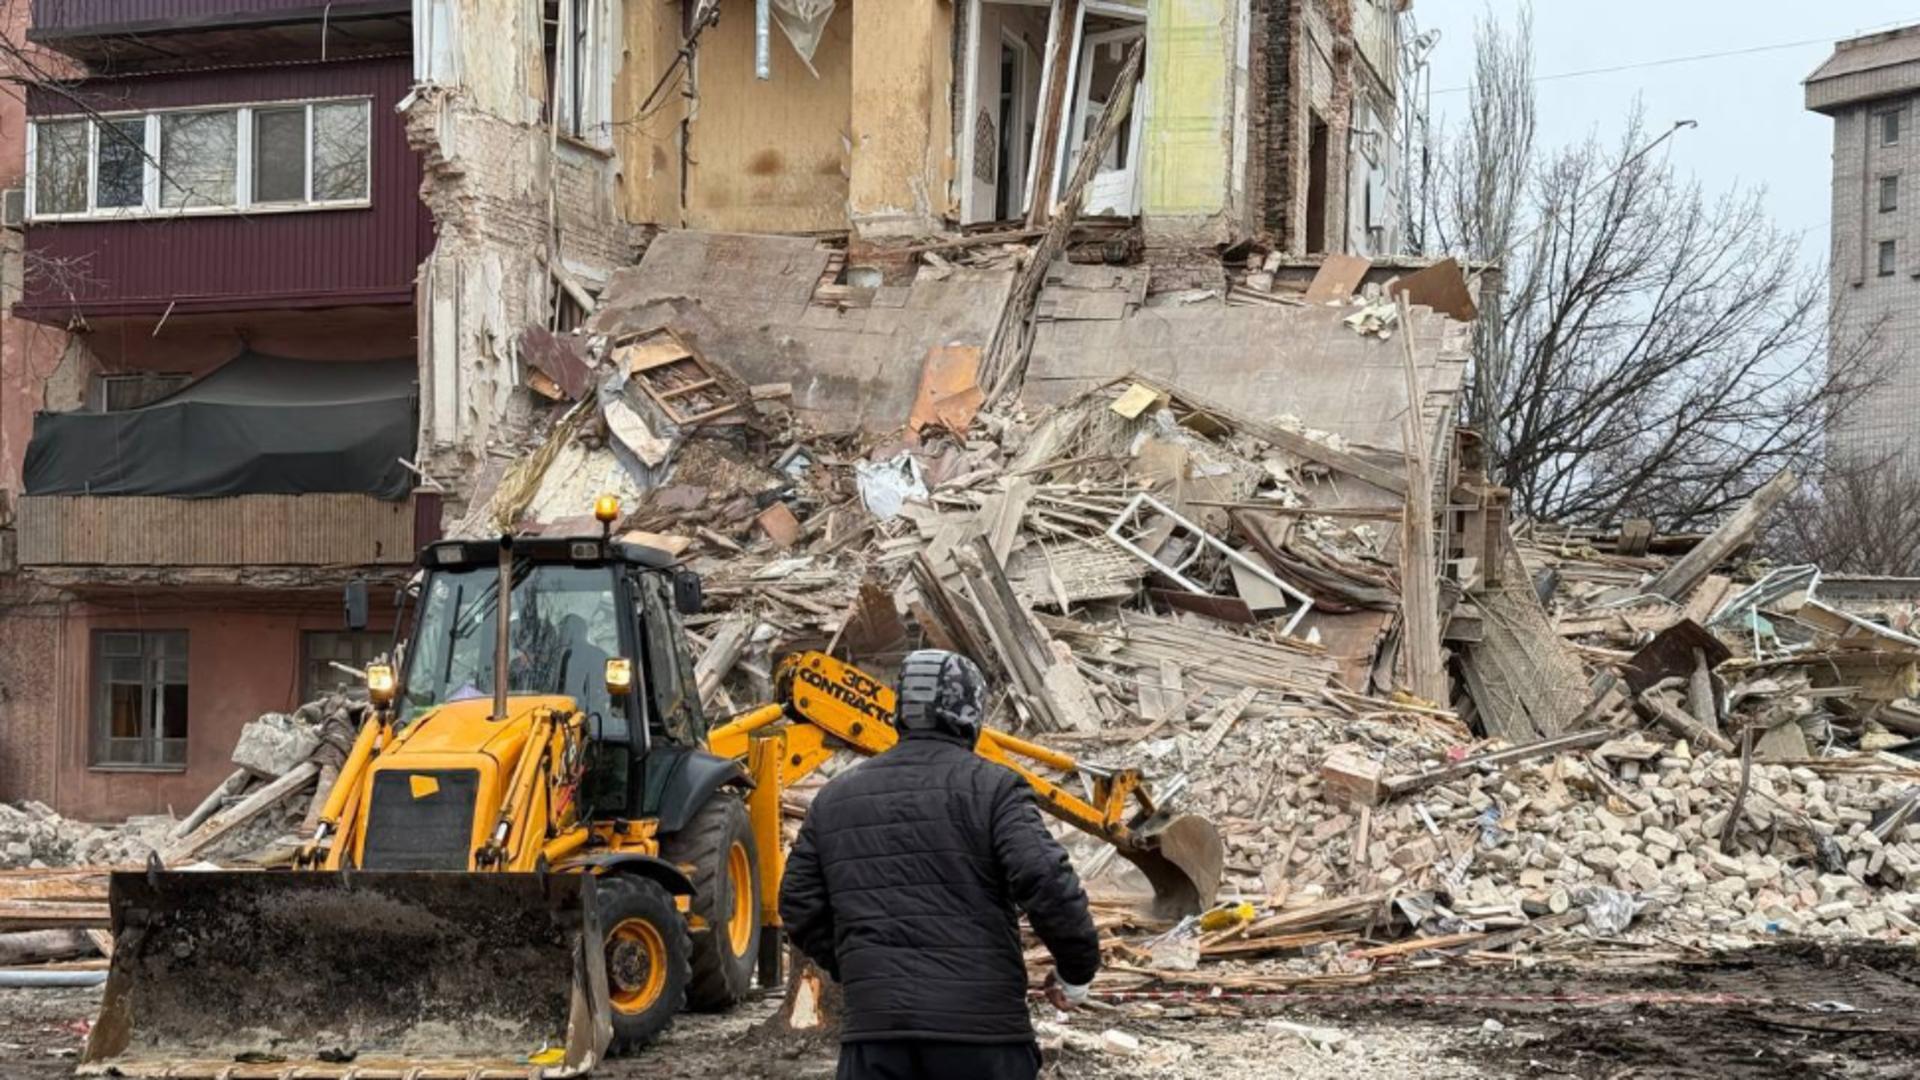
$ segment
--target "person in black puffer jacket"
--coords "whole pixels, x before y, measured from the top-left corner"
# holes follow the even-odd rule
[[[794,943],[845,990],[840,1080],[1032,1080],[1041,1062],[1026,1004],[1027,977],[1017,920],[1022,911],[1055,960],[1054,1002],[1065,1007],[1082,1000],[1099,965],[1100,945],[1083,890],[1062,846],[1047,832],[1031,788],[1019,775],[974,753],[985,711],[985,681],[973,661],[954,653],[926,649],[907,656],[896,695],[897,746],[829,782],[815,798],[787,862],[779,912]]]

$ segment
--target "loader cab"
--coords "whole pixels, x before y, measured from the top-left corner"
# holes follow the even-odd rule
[[[507,538],[509,589],[507,687],[509,696],[557,695],[569,696],[586,715],[594,747],[588,799],[602,813],[628,815],[642,810],[651,773],[703,742],[707,731],[681,615],[699,610],[700,588],[697,576],[674,567],[670,555],[645,546],[599,537]],[[501,584],[501,540],[441,542],[423,550],[423,575],[396,704],[402,725],[411,723],[441,704],[493,697]],[[609,660],[627,660],[631,681],[617,692],[608,681]]]

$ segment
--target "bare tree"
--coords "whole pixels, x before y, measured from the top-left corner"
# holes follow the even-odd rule
[[[1815,484],[1806,485],[1770,523],[1763,547],[1772,558],[1785,563],[1812,563],[1831,573],[1920,576],[1920,467],[1907,458],[1897,457],[1881,462],[1864,462],[1827,470]]]
[[[1489,14],[1475,22],[1475,70],[1469,89],[1467,118],[1461,132],[1441,136],[1436,189],[1428,195],[1436,204],[1424,216],[1434,223],[1432,238],[1437,249],[1459,255],[1478,265],[1505,263],[1522,226],[1522,207],[1533,164],[1536,116],[1531,8],[1523,8],[1511,33]],[[1504,302],[1496,281],[1481,293],[1480,316],[1474,328],[1475,380],[1469,403],[1469,420],[1481,426],[1498,460],[1500,431],[1479,418],[1497,415],[1497,393],[1508,365]]]
[[[1474,111],[1463,134],[1444,143],[1437,251],[1499,265],[1483,282],[1488,315],[1477,329],[1470,420],[1484,430],[1499,478],[1514,490],[1517,509],[1535,517],[1577,522],[1645,516],[1670,529],[1720,516],[1785,466],[1815,472],[1826,421],[1879,380],[1866,341],[1831,342],[1824,272],[1803,264],[1796,239],[1773,226],[1757,191],[1710,197],[1657,152],[1674,131],[1654,137],[1635,106],[1610,147],[1595,139],[1534,154],[1530,25],[1525,15],[1512,33],[1486,21],[1477,36]]]

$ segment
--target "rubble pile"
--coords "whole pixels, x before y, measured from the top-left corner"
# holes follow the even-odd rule
[[[26,801],[16,804],[0,803],[0,869],[32,869],[78,865],[136,865],[144,861],[148,852],[158,848],[175,822],[168,816],[138,816],[108,827],[66,819],[42,803]]]
[[[1105,766],[1140,768],[1158,798],[1219,826],[1227,852],[1218,908],[1170,926],[1138,912],[1139,873],[1095,840],[1066,833],[1110,939],[1106,985],[1292,986],[1304,980],[1358,981],[1413,958],[1512,963],[1515,957],[1726,947],[1787,935],[1910,938],[1920,917],[1920,767],[1907,757],[1920,730],[1920,589],[1748,562],[1757,530],[1794,483],[1783,475],[1705,536],[1659,536],[1647,521],[1606,532],[1511,521],[1472,432],[1453,428],[1466,311],[1416,308],[1333,261],[1302,291],[1245,273],[1226,285],[1312,311],[1391,376],[1399,408],[1372,408],[1366,429],[1424,449],[1412,454],[1317,429],[1350,418],[1290,415],[1284,401],[1236,408],[1137,372],[1031,407],[982,385],[986,349],[948,345],[929,351],[905,425],[878,437],[799,417],[790,384],[749,385],[708,349],[729,339],[677,331],[697,314],[656,302],[603,306],[585,331],[543,337],[532,354],[549,421],[467,508],[464,534],[597,532],[586,510],[600,492],[623,494],[622,537],[666,551],[703,577],[706,611],[686,618],[708,716],[724,717],[776,698],[777,661],[794,650],[824,649],[885,680],[912,648],[953,648],[981,662],[996,689],[988,722]],[[168,835],[160,856],[171,863],[308,830],[366,706],[338,697],[251,724],[234,752],[235,774]],[[1459,268],[1439,267],[1422,289],[1442,299],[1458,293]],[[1072,298],[1043,294],[1042,309],[1060,315]],[[952,252],[955,263],[998,257],[985,249]],[[926,252],[922,275],[952,265]]]
[[[344,762],[367,703],[337,694],[306,704],[292,714],[268,713],[245,725],[231,755],[237,769],[185,818],[162,815],[135,816],[114,824],[93,824],[68,820],[40,802],[0,803],[0,869],[99,868],[141,866],[154,854],[169,866],[199,860],[231,865],[274,863],[307,829],[305,820],[328,786],[322,779]]]
[[[1120,902],[1143,883],[1102,844],[1065,834],[1105,914],[1117,981],[1285,985],[1302,978],[1350,979],[1412,955],[1496,956],[1620,945],[1724,947],[1786,934],[1898,937],[1915,932],[1908,880],[1920,857],[1911,790],[1920,768],[1894,754],[1916,691],[1911,609],[1862,611],[1818,592],[1818,570],[1741,563],[1786,477],[1708,536],[1662,537],[1638,521],[1613,534],[1510,521],[1471,432],[1453,432],[1446,403],[1429,401],[1419,424],[1452,452],[1432,464],[1329,434],[1278,406],[1267,420],[1134,373],[1047,408],[987,403],[976,350],[933,350],[906,427],[887,438],[811,430],[792,415],[783,386],[737,388],[708,424],[675,425],[631,388],[636,367],[619,342],[658,338],[651,309],[603,312],[577,347],[601,382],[574,410],[606,414],[605,435],[562,423],[533,457],[620,452],[622,414],[640,415],[671,444],[628,478],[640,491],[622,531],[675,554],[704,577],[709,610],[691,620],[708,711],[723,716],[772,698],[774,662],[793,649],[827,649],[884,678],[911,647],[951,647],[981,660],[1000,689],[989,723],[1066,748],[1090,763],[1139,766],[1155,788],[1220,825],[1228,854],[1219,910],[1180,926],[1154,925]],[[1290,304],[1335,306],[1350,331],[1397,355],[1406,311],[1374,286],[1269,284],[1252,268],[1228,284]],[[1408,470],[1424,467],[1450,480],[1431,626],[1409,612]],[[533,506],[578,477],[542,477]],[[516,500],[496,494],[489,513],[510,520]],[[998,257],[984,249],[952,253],[960,262]],[[699,356],[702,371],[725,372],[722,358]],[[1421,657],[1421,630],[1443,646]]]
[[[1893,936],[1913,935],[1920,833],[1911,815],[1920,794],[1905,763],[1841,758],[1795,765],[1752,763],[1744,787],[1738,758],[1693,752],[1686,743],[1609,730],[1533,756],[1487,749],[1453,761],[1463,747],[1437,730],[1411,737],[1405,722],[1301,717],[1223,743],[1221,757],[1251,765],[1194,785],[1187,805],[1212,813],[1227,837],[1229,881],[1222,893],[1256,899],[1258,911],[1278,913],[1355,897],[1365,902],[1352,909],[1323,909],[1326,920],[1282,923],[1291,934],[1308,928],[1380,939],[1411,933],[1464,946],[1531,952],[1588,946],[1595,938],[1731,947],[1779,934]],[[1255,949],[1264,931],[1223,939],[1223,959]],[[1143,746],[1150,761],[1176,756],[1165,744],[1192,735]],[[1376,762],[1368,750],[1388,747]]]

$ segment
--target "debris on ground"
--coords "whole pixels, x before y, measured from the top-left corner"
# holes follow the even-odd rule
[[[1754,536],[1796,483],[1785,473],[1709,534],[1662,537],[1644,520],[1598,530],[1510,519],[1509,494],[1488,478],[1478,437],[1453,423],[1464,366],[1460,322],[1358,282],[1365,269],[1330,267],[1300,303],[1394,377],[1300,389],[1301,401],[1383,394],[1362,433],[1336,415],[1297,415],[1290,401],[1218,403],[1167,378],[1132,372],[1038,406],[978,385],[979,352],[945,345],[928,352],[917,397],[890,436],[836,429],[795,412],[792,385],[754,384],[734,373],[725,335],[696,333],[674,305],[609,299],[564,346],[579,362],[543,425],[467,521],[469,531],[589,532],[592,495],[612,491],[626,498],[616,535],[666,551],[703,577],[706,611],[687,618],[707,713],[720,718],[772,699],[779,657],[821,648],[885,679],[909,650],[929,645],[969,654],[998,687],[988,722],[1104,765],[1140,767],[1163,803],[1213,819],[1227,845],[1220,908],[1174,925],[1145,918],[1134,904],[1145,884],[1096,842],[1065,837],[1095,898],[1109,959],[1095,993],[1348,986],[1431,964],[1514,965],[1552,957],[1672,958],[1792,938],[1910,940],[1920,935],[1920,586],[1751,562]],[[19,867],[231,859],[298,842],[351,741],[365,705],[332,697],[247,726],[229,779],[179,824],[100,831],[43,823],[44,809],[0,809],[0,857]],[[1149,1038],[1076,1030],[1069,1049],[1146,1063],[1181,1052]],[[1441,510],[1411,529],[1431,476]],[[1337,1041],[1316,1027],[1277,1033],[1323,1048]],[[929,257],[923,279],[952,269]]]

